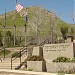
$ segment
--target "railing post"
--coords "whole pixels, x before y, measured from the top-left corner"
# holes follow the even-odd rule
[[[21,64],[21,49],[20,51],[20,66]]]
[[[11,70],[12,68],[12,56],[11,58]]]
[[[4,28],[4,36],[3,43],[4,55],[4,60],[5,58],[5,25]]]
[[[4,48],[4,60],[5,58],[5,46]]]

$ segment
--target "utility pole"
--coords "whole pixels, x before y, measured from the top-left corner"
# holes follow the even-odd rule
[[[4,56],[4,60],[5,58],[5,24],[4,27],[4,39],[3,44]]]
[[[26,46],[26,22],[24,26],[25,38],[25,48]]]
[[[4,28],[6,25],[6,8],[5,10],[5,15],[4,24]]]
[[[15,45],[16,42],[16,26],[14,24],[14,47],[16,44]]]
[[[26,8],[25,20],[24,30],[25,34],[25,48],[27,46],[26,41],[26,34],[27,28],[26,30],[28,19],[28,13]]]
[[[15,13],[14,24],[14,47],[16,44],[16,18],[17,10]],[[17,4],[17,0],[16,1],[16,6]]]

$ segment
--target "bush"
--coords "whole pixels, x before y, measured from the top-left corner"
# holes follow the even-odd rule
[[[59,57],[55,59],[51,62],[70,62],[71,61],[70,58],[64,57]]]
[[[28,69],[28,71],[33,71],[33,69]]]
[[[11,52],[9,50],[5,50],[5,55],[7,55]],[[0,55],[4,55],[4,50],[1,50],[0,53]]]
[[[56,75],[66,75],[63,73],[59,73]]]
[[[22,67],[18,66],[14,69],[17,70],[21,68]]]
[[[74,58],[70,61],[75,62],[75,58]]]
[[[31,57],[27,57],[26,61],[45,61],[43,57],[39,56],[29,56]]]
[[[12,57],[20,57],[20,52],[16,52],[12,54]]]

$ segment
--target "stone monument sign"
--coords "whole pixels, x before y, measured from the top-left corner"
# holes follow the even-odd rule
[[[57,58],[58,57],[64,56],[65,57],[73,58],[75,53],[74,52],[75,48],[74,50],[74,43],[62,43],[58,44],[45,44],[43,47],[43,55],[45,60],[52,60]]]

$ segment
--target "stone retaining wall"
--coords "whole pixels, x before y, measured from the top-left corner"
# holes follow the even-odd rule
[[[32,69],[32,71],[36,71],[43,72],[41,71],[45,72],[46,70],[46,65],[45,61],[27,61],[27,70]]]
[[[63,72],[67,72],[67,73],[71,72],[75,72],[75,63],[69,62],[71,63],[56,63],[50,62],[46,62],[46,66],[47,72],[56,72],[54,73]]]

